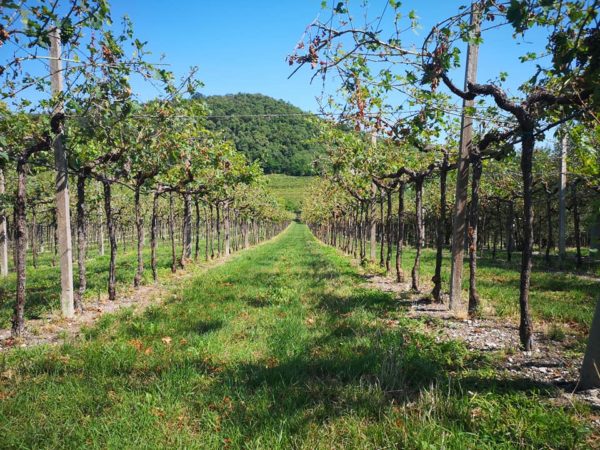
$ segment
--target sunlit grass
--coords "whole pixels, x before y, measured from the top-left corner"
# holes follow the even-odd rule
[[[477,448],[586,448],[590,445],[589,411],[580,405],[556,406],[550,401],[554,389],[522,380],[506,381],[494,373],[493,356],[470,352],[458,342],[437,343],[419,323],[404,318],[404,311],[391,295],[362,288],[362,279],[346,257],[314,240],[305,226],[296,224],[272,242],[238,255],[231,261],[175,288],[163,306],[152,307],[139,316],[128,310],[105,317],[87,333],[84,342],[70,341],[60,346],[13,350],[0,356],[0,446],[6,448],[308,448]],[[399,321],[393,328],[383,318]]]

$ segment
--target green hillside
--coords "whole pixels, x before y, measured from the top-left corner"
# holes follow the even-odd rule
[[[269,183],[269,188],[275,197],[290,211],[299,212],[309,186],[316,177],[308,176],[292,176],[281,174],[272,174],[267,176]]]
[[[319,130],[314,117],[305,115],[304,111],[285,101],[258,94],[239,94],[220,96],[197,96],[207,103],[210,116],[208,128],[222,131],[226,137],[234,141],[237,150],[243,153],[252,161],[259,161],[266,173],[282,173],[295,176],[314,175],[313,162],[317,155],[323,152],[321,145],[315,142]]]

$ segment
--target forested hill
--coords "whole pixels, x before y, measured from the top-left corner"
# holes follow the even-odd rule
[[[315,140],[317,133],[317,126],[312,117],[302,116],[303,111],[287,102],[259,94],[240,94],[202,97],[208,104],[210,115],[209,128],[223,131],[227,137],[234,141],[238,150],[242,152],[252,161],[259,161],[266,173],[278,173],[292,175],[313,175],[312,161],[323,149]]]

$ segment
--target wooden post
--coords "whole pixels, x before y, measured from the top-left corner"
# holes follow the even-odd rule
[[[377,189],[375,183],[371,182],[371,192],[372,200],[369,205],[370,211],[369,218],[370,216],[370,261],[374,264],[376,257],[376,247],[377,243],[376,241],[377,225],[375,219],[375,213],[376,215],[375,206],[375,200]],[[376,147],[377,141],[377,136],[375,132],[371,135],[371,143],[373,147]]]
[[[470,151],[472,144],[472,128],[473,120],[467,113],[466,109],[474,106],[473,100],[463,100],[463,110],[461,124],[460,152],[457,170],[456,193],[453,220],[452,259],[450,294],[450,309],[456,313],[465,308],[461,298],[465,232],[466,228],[466,214],[469,174],[469,165]],[[478,45],[469,43],[467,55],[465,81],[465,90],[468,90],[468,83],[474,83],[476,79],[478,59]],[[474,2],[471,6],[471,16],[470,21],[475,36],[480,32],[480,12]]]
[[[566,255],[566,198],[567,176],[567,161],[568,139],[568,135],[565,129],[561,140],[560,159],[560,169],[559,192],[559,257],[562,265]]]
[[[104,239],[105,241],[104,232],[104,226],[102,214],[101,210],[99,208],[98,213],[99,218],[98,231],[98,247],[99,245],[98,251],[100,256],[104,256],[105,252]]]
[[[53,147],[55,152],[57,221],[61,276],[61,310],[63,317],[70,318],[74,316],[73,275],[72,248],[67,163],[64,142],[64,110],[63,104],[59,99],[53,109],[52,125],[54,136]],[[63,90],[60,33],[59,28],[54,28],[50,33],[51,46],[50,50],[51,88],[53,95],[57,101]]]

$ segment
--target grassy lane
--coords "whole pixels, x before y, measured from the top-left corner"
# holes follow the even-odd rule
[[[60,347],[16,350],[0,355],[0,448],[163,448],[167,446],[194,448],[516,448],[584,448],[590,446],[590,430],[586,427],[588,411],[582,406],[550,404],[549,388],[496,379],[489,356],[469,353],[458,343],[440,343],[420,332],[421,324],[404,319],[398,304],[387,294],[360,288],[360,274],[336,250],[320,245],[303,225],[294,224],[276,240],[238,255],[233,260],[198,277],[161,307],[154,307],[137,317],[126,311],[103,319],[96,327],[87,331],[85,342],[66,343]]]

